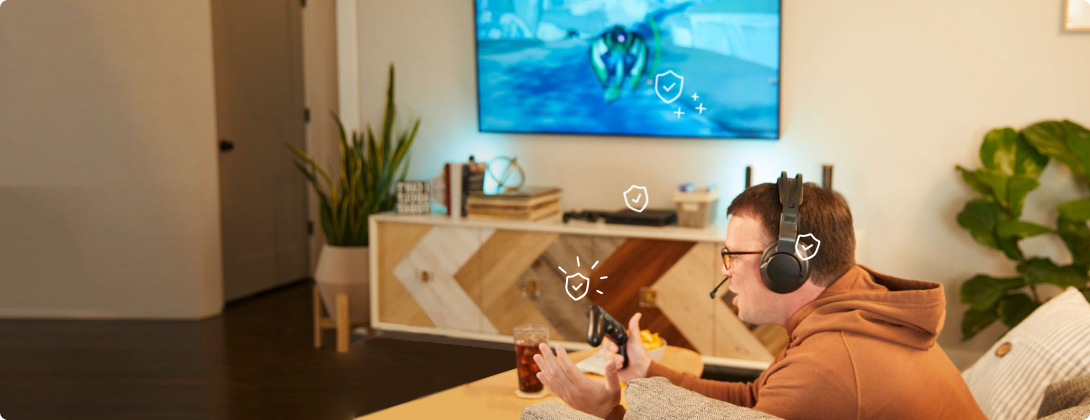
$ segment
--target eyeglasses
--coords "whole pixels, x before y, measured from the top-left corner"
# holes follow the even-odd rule
[[[723,262],[724,268],[729,271],[732,267],[732,261],[734,256],[741,255],[750,255],[763,254],[763,251],[729,251],[725,246],[721,250],[721,254]]]

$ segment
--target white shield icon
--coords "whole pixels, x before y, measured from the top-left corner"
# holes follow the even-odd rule
[[[589,290],[589,279],[580,273],[576,273],[566,277],[566,282],[565,289],[567,293],[573,300],[577,301],[583,298]],[[573,294],[573,290],[579,291],[577,290],[582,289],[582,294],[577,296]],[[572,279],[576,277],[582,280],[577,279],[577,283],[573,284]]]
[[[820,247],[821,241],[812,234],[809,233],[797,236],[795,247],[796,254],[803,260],[808,260],[817,255]],[[805,237],[810,238],[808,242],[814,242],[809,245],[805,244],[800,240]]]
[[[649,201],[649,198],[646,187],[633,185],[623,193],[626,205],[630,209],[638,213],[642,212],[646,207]]]
[[[669,70],[669,71],[656,75],[655,82],[655,92],[661,100],[668,104],[678,99],[682,94],[684,78]]]

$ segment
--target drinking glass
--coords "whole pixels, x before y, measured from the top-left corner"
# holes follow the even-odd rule
[[[533,359],[534,355],[541,353],[539,345],[548,342],[549,331],[547,327],[536,325],[527,325],[514,328],[514,339],[519,387],[516,393],[519,397],[528,398],[540,398],[546,394],[543,385],[535,375],[541,370]]]

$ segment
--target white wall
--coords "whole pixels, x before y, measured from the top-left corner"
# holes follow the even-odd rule
[[[783,7],[782,139],[778,141],[661,139],[577,136],[481,134],[477,130],[472,0],[407,0],[399,1],[357,1],[358,15],[340,17],[342,23],[358,19],[359,116],[364,121],[380,122],[389,62],[398,65],[398,101],[404,114],[420,115],[424,120],[413,152],[411,178],[426,179],[436,175],[443,162],[463,159],[471,153],[483,158],[517,154],[532,184],[563,186],[565,208],[619,208],[621,193],[631,184],[647,185],[651,192],[651,206],[670,207],[669,192],[681,182],[717,183],[725,189],[721,208],[742,189],[744,166],[754,165],[756,182],[772,181],[781,171],[802,172],[808,180],[820,181],[822,163],[835,164],[835,186],[852,204],[857,229],[867,232],[861,263],[894,275],[946,283],[949,316],[940,342],[961,366],[981,353],[1005,331],[996,325],[969,342],[960,343],[961,304],[957,302],[957,285],[976,273],[1013,274],[1013,266],[998,253],[973,242],[956,224],[955,215],[972,194],[953,170],[955,164],[979,166],[977,151],[983,135],[991,128],[1006,126],[1020,128],[1038,120],[1068,118],[1090,126],[1090,34],[1061,32],[1062,0],[931,0],[899,2],[857,0],[785,1]],[[1052,225],[1055,205],[1066,198],[1088,194],[1069,180],[1069,174],[1054,164],[1042,179],[1046,186],[1029,196],[1028,218]],[[1026,250],[1065,256],[1056,240],[1029,240]],[[342,87],[342,110],[355,100]],[[338,12],[343,14],[352,0],[340,0]]]
[[[328,162],[339,154],[338,131],[335,123],[331,117],[329,112],[338,112],[339,90],[337,60],[337,29],[336,0],[309,0],[302,12],[303,17],[304,81],[306,106],[311,109],[311,121],[306,125],[307,150],[317,162]],[[310,273],[316,268],[322,247],[326,239],[320,223],[320,214],[317,196],[308,184],[308,217],[314,224],[314,232],[310,239],[309,247],[310,259]]]
[[[162,0],[52,0],[48,1],[8,0],[0,8],[0,317],[187,318],[211,317],[223,308],[219,205],[210,9],[208,1]]]

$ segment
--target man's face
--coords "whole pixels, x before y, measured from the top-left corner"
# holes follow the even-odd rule
[[[724,276],[730,277],[729,288],[736,296],[733,304],[739,309],[739,319],[752,324],[782,324],[786,319],[786,300],[783,295],[775,294],[763,284],[760,272],[760,253],[750,255],[734,255],[731,269],[727,271],[725,267],[720,266]],[[766,237],[765,229],[757,218],[742,214],[735,214],[730,217],[724,244],[729,251],[764,251],[771,242]]]

